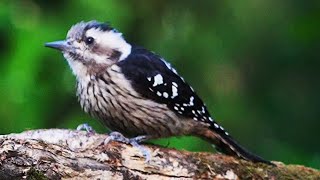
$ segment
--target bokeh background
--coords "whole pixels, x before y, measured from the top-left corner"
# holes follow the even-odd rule
[[[97,121],[92,119],[82,111],[75,95],[75,80],[66,62],[59,52],[43,47],[45,42],[63,39],[71,25],[82,20],[91,20],[108,21],[125,35],[126,39],[130,42],[141,45],[160,54],[173,64],[204,100],[215,118],[244,146],[267,159],[300,164],[320,169],[320,80],[320,1],[278,1],[274,0],[264,1],[255,0],[243,1],[186,0],[182,1],[172,0],[110,0],[106,1],[90,0],[49,1],[37,0],[1,0],[0,7],[0,133],[4,134],[39,128],[75,128],[79,124],[86,122],[102,133],[107,132]],[[209,144],[196,138],[184,137],[154,141],[166,146],[193,151],[214,151]]]

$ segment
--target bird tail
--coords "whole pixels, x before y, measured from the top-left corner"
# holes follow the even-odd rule
[[[213,126],[208,129],[202,134],[201,135],[202,138],[205,137],[205,139],[214,144],[217,150],[225,154],[233,156],[237,156],[243,159],[254,162],[259,162],[271,165],[275,165],[274,164],[267,160],[266,160],[259,156],[254,154],[247,150],[236,142],[222,127],[215,124],[216,126]]]

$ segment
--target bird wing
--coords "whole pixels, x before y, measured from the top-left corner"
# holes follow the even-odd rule
[[[151,99],[159,103],[166,104],[168,108],[169,108],[177,114],[184,117],[209,123],[212,125],[213,120],[210,115],[204,103],[203,102],[194,91],[191,86],[186,83],[182,77],[178,75],[175,69],[171,67],[172,66],[159,56],[143,48],[133,48],[131,54],[125,59],[118,62],[118,66],[122,69],[122,72],[128,80],[130,80],[134,89],[144,97]]]
[[[149,51],[142,48],[135,48],[127,58],[118,63],[122,70],[122,72],[128,80],[130,80],[133,87],[136,91],[146,98],[148,98],[160,103],[166,104],[169,108],[177,114],[184,117],[193,119],[200,122],[206,123],[209,125],[211,132],[209,137],[208,134],[202,136],[208,138],[211,142],[215,144],[217,149],[220,151],[230,155],[236,155],[244,159],[248,159],[254,162],[263,162],[271,165],[272,163],[261,158],[248,151],[240,145],[225,131],[223,127],[219,125],[212,119],[203,102],[193,90],[173,68],[164,60],[159,56]]]

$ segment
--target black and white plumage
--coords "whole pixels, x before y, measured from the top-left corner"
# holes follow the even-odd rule
[[[121,33],[111,27],[107,24],[94,21],[88,22],[81,22],[73,26],[69,31],[66,40],[46,44],[46,46],[61,50],[77,79],[77,95],[84,111],[97,118],[109,128],[114,131],[118,131],[128,137],[145,136],[149,139],[174,136],[189,135],[198,136],[216,145],[222,152],[255,162],[271,163],[249,152],[236,143],[231,137],[210,115],[204,103],[189,85],[178,74],[174,68],[162,58],[154,53],[140,47],[133,46],[126,42]]]
[[[213,121],[205,105],[190,86],[177,74],[176,70],[171,67],[172,66],[160,57],[145,49],[137,47],[134,47],[131,54],[123,61],[120,61],[118,64],[126,78],[131,81],[133,88],[143,96],[160,103],[165,104],[173,111],[182,116],[191,118],[195,120],[209,123]]]

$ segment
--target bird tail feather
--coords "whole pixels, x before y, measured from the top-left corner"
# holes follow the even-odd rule
[[[213,126],[208,129],[205,133],[200,136],[202,137],[206,137],[206,139],[214,144],[217,150],[225,154],[233,156],[237,156],[243,159],[254,162],[259,162],[271,165],[275,165],[274,164],[267,160],[266,160],[259,156],[254,154],[247,150],[236,142],[229,134],[224,131],[224,129],[218,128],[217,128]]]

